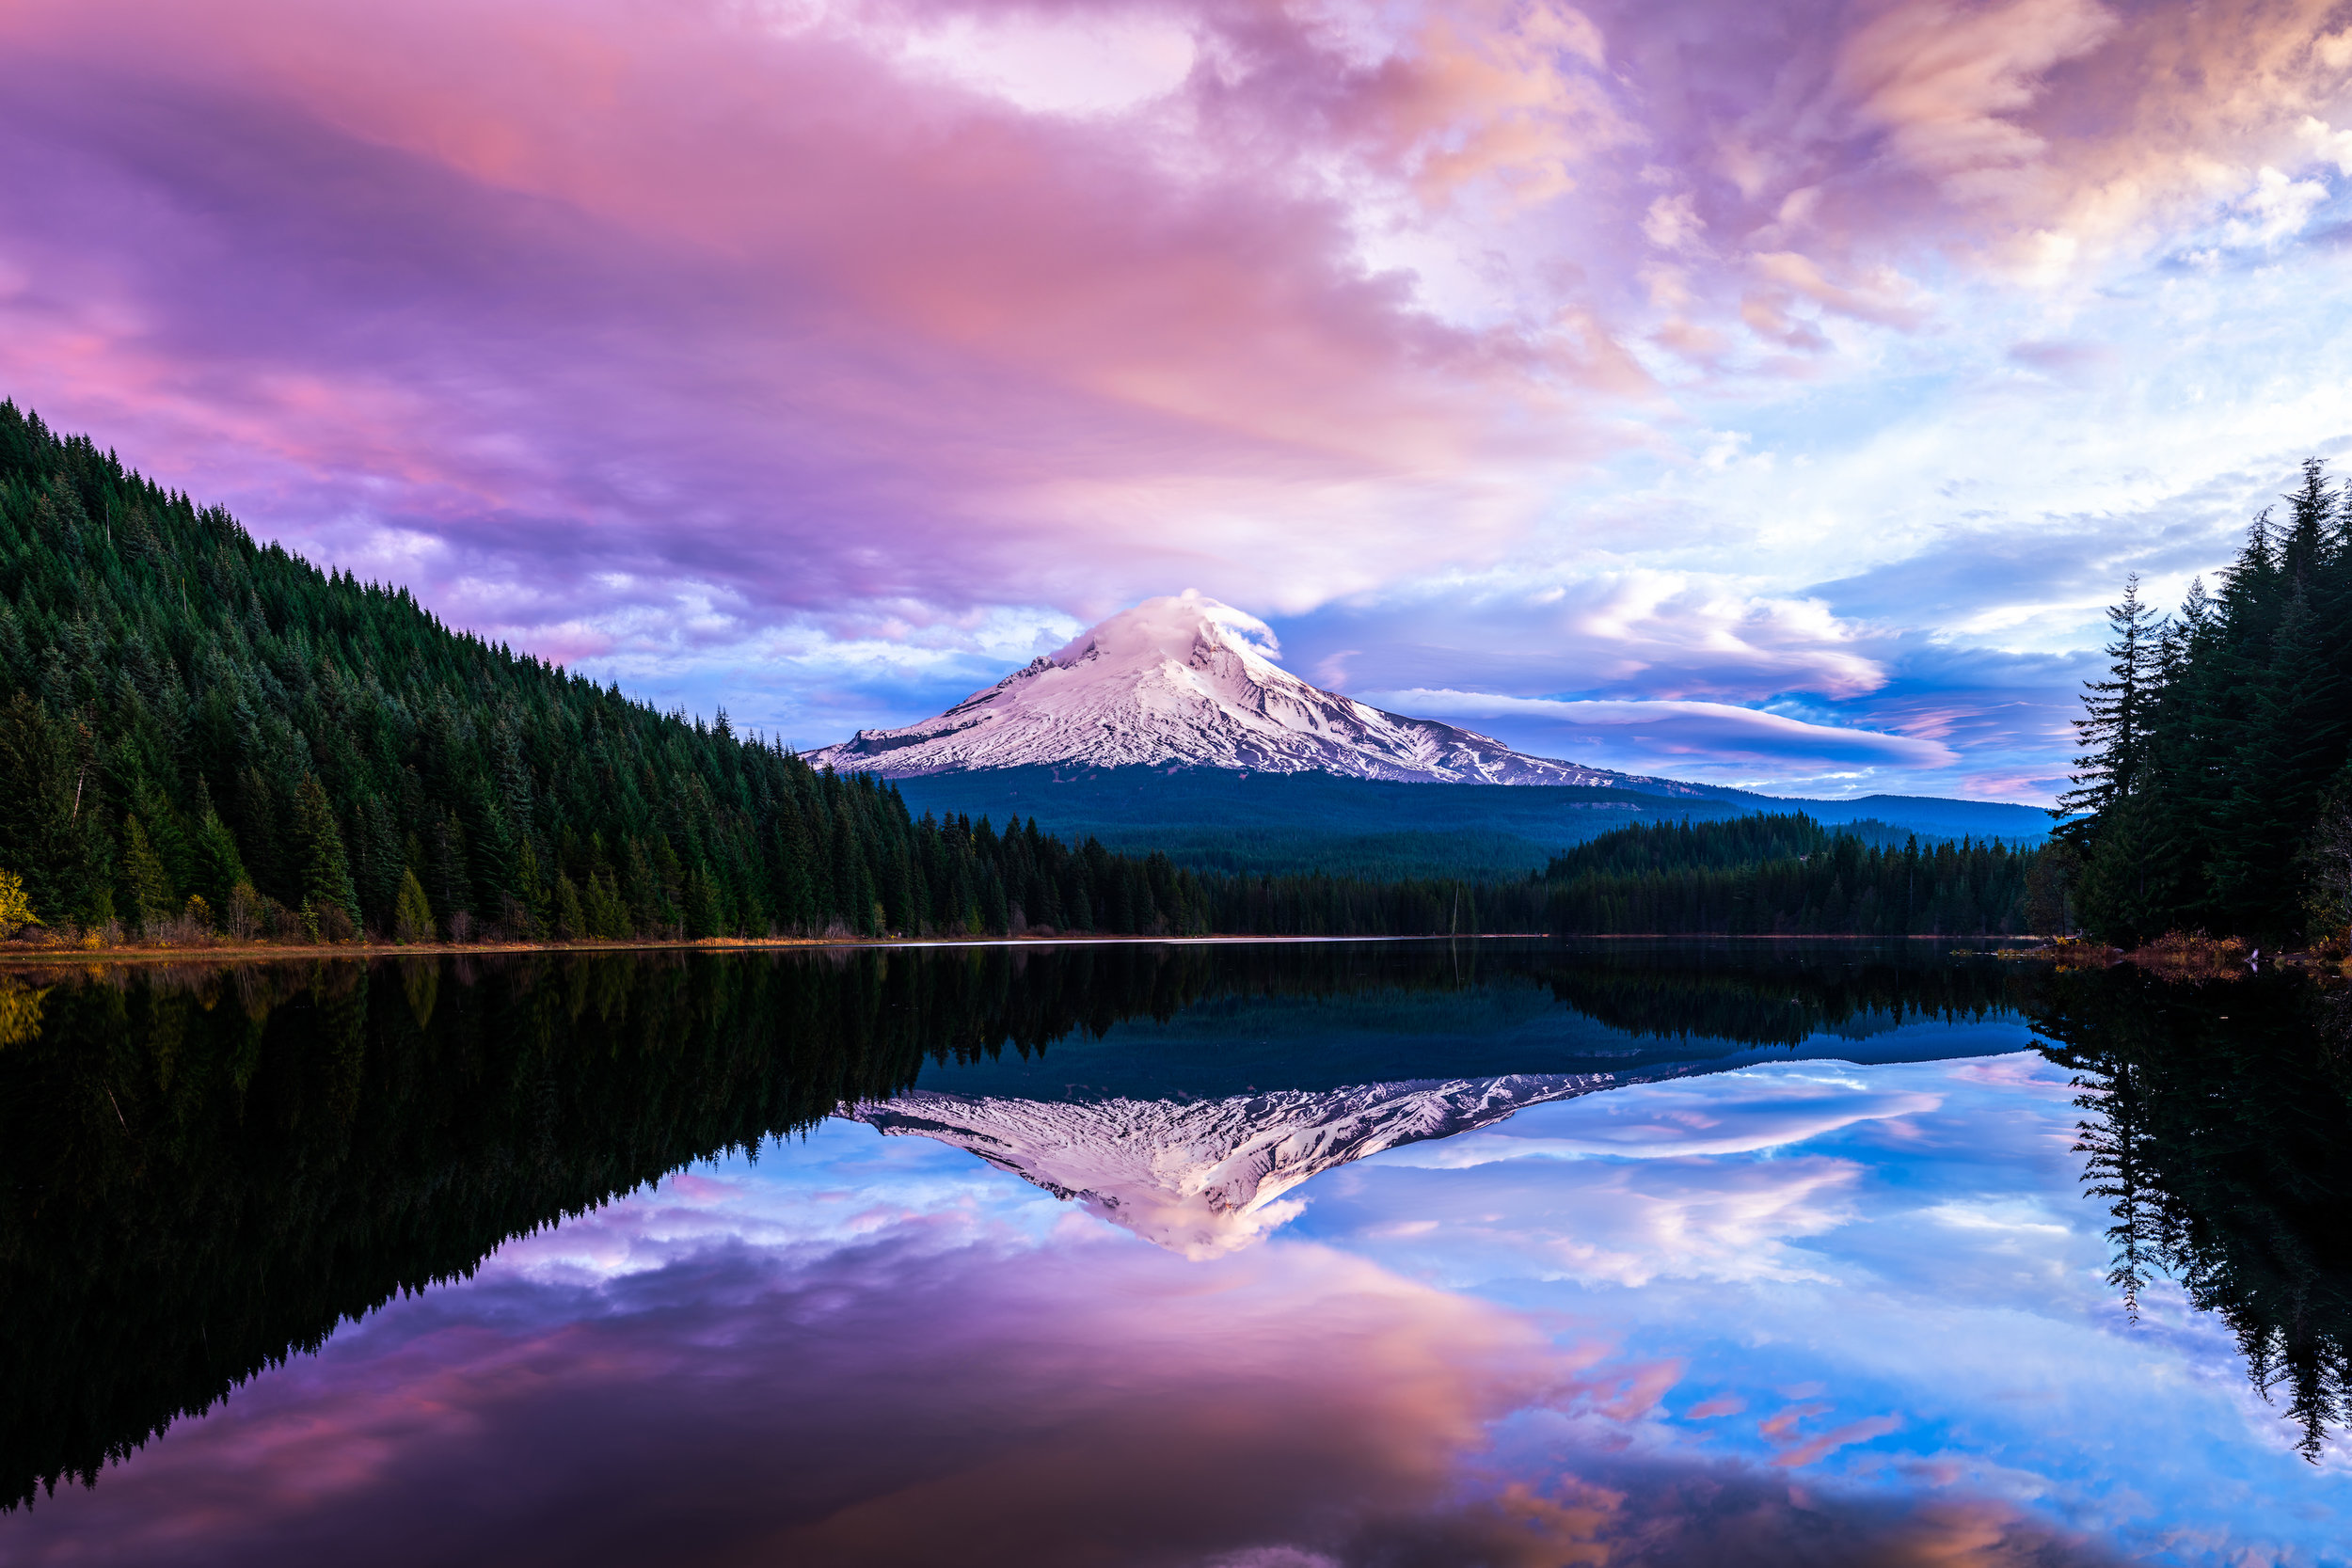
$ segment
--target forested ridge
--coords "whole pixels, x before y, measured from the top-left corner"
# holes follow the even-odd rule
[[[1778,814],[1708,822],[1637,825],[1604,834],[1554,858],[1538,880],[1543,928],[1559,933],[1788,935],[2011,934],[2054,928],[2060,911],[2043,864],[2044,851],[1967,839],[1922,845],[1914,837],[1890,846],[1844,829],[1832,833],[1803,814]]]
[[[2239,554],[2211,594],[2199,578],[2175,614],[2164,618],[2140,600],[2136,578],[2109,611],[2108,675],[2090,685],[2079,728],[2084,749],[2061,808],[2075,815],[2058,830],[2073,896],[2085,927],[2127,945],[2173,929],[2233,933],[2260,941],[2342,940],[2352,905],[2352,499],[2310,459],[2281,517],[2268,510],[2254,518]]]
[[[776,744],[652,708],[547,662],[445,627],[400,586],[362,582],[255,540],[229,515],[129,472],[87,438],[57,436],[12,404],[0,404],[0,870],[23,879],[20,907],[50,930],[327,940],[367,929],[389,937],[593,939],[816,933],[1251,930],[1253,919],[1300,930],[1443,926],[1438,893],[1297,879],[1296,885],[1203,880],[1155,856],[1128,856],[962,818],[914,820],[892,788],[815,771]]]

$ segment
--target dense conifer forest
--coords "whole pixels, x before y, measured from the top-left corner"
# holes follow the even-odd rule
[[[1851,831],[1828,832],[1806,816],[1786,813],[1710,822],[1638,825],[1604,834],[1554,858],[1540,879],[1542,928],[1560,933],[1957,935],[2006,935],[2054,929],[2061,911],[2042,867],[2043,851],[1964,839],[1923,846],[1914,837],[1892,846]]]
[[[775,743],[652,708],[542,660],[446,628],[402,589],[321,570],[275,545],[261,545],[227,515],[138,477],[85,437],[60,437],[10,404],[0,404],[0,874],[21,879],[21,905],[7,925],[171,939],[337,940],[366,931],[390,940],[614,940],[787,934],[1076,932],[1425,932],[1477,928],[1476,902],[1458,884],[1199,876],[1158,855],[1113,855],[1092,840],[1073,847],[1025,824],[912,816],[896,790],[866,778],[819,774]]]
[[[2284,506],[2255,517],[2240,552],[2211,593],[2200,578],[2175,615],[2160,618],[2128,579],[2122,601],[2110,609],[2109,673],[2087,691],[2082,756],[2062,807],[2077,815],[2059,828],[2062,868],[2084,926],[2126,946],[2172,929],[2234,933],[2256,941],[2342,940],[2352,906],[2352,503],[2313,458]]]

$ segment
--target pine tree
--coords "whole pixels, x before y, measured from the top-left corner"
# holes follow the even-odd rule
[[[125,843],[122,869],[125,902],[134,919],[143,927],[155,927],[168,919],[178,902],[166,867],[137,816],[126,814],[124,833]]]
[[[2105,651],[2110,662],[2107,679],[2086,683],[2085,716],[2074,721],[2081,750],[2068,782],[2074,787],[2061,794],[2054,816],[2062,822],[2057,832],[2085,847],[2096,834],[2099,815],[2118,798],[2132,793],[2145,755],[2146,729],[2158,628],[2153,611],[2139,602],[2136,574],[2127,578],[2122,600],[2106,610],[2112,637]]]
[[[294,833],[300,867],[301,901],[314,910],[338,909],[356,926],[358,919],[358,902],[345,847],[330,800],[315,774],[305,774],[294,795]]]
[[[23,877],[31,902],[60,916],[81,913],[103,887],[102,858],[93,840],[100,825],[97,812],[83,810],[88,769],[76,758],[76,725],[60,720],[25,691],[19,690],[0,709],[0,845],[5,845],[9,864]]]
[[[2352,766],[2341,771],[2323,800],[2316,822],[2304,846],[2300,857],[2309,928],[2314,936],[2342,942],[2352,938]]]
[[[517,881],[523,903],[532,924],[532,935],[543,938],[551,932],[554,915],[553,892],[542,872],[536,847],[529,838],[524,838],[517,854]]]
[[[687,912],[686,928],[689,939],[701,940],[724,934],[723,914],[717,887],[712,878],[699,868],[688,874],[686,891]]]
[[[2326,655],[2324,632],[2305,593],[2291,597],[2273,638],[2271,666],[2258,688],[2234,768],[2235,784],[2220,820],[2211,871],[2215,901],[2232,929],[2258,935],[2284,936],[2299,927],[2305,899],[2296,858],[2318,814],[2320,796],[2344,756],[2345,737],[2338,713],[2343,674]]]
[[[250,880],[231,832],[212,807],[208,791],[199,787],[200,815],[193,847],[194,874],[191,879],[193,887],[215,909],[226,910],[234,888]]]
[[[2161,851],[2157,806],[2144,791],[2114,799],[2103,812],[2098,834],[2082,874],[2078,896],[2085,922],[2109,940],[2130,947],[2160,935],[2174,923],[2175,896],[2171,883],[2172,861]]]
[[[556,881],[554,900],[555,911],[555,934],[561,940],[570,942],[584,940],[590,933],[582,901],[577,885],[568,875],[559,873]]]

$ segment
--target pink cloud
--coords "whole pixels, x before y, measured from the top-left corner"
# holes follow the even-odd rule
[[[1579,577],[1561,647],[1641,696],[1867,689],[1883,672],[1827,607],[1759,593],[1612,607],[1615,584],[1673,577],[1718,547],[1724,519],[1563,511],[1564,488],[1625,452],[1673,454],[1692,433],[1680,399],[1783,397],[1789,379],[1865,376],[1876,343],[1938,331],[1971,281],[2071,277],[2220,211],[2269,243],[2307,217],[2345,113],[2319,5],[2151,3],[2122,14],[2092,0],[1534,6],[1437,0],[1397,8],[1257,0],[1049,3],[421,0],[417,4],[24,0],[0,15],[15,78],[0,119],[0,390],[333,563],[412,582],[462,623],[540,650],[659,666],[773,670],[781,635],[836,649],[883,622],[910,643],[1002,609],[1091,617],[1184,584],[1276,613],[1493,570]],[[1442,650],[1387,687],[1486,686]],[[2020,363],[2080,368],[2085,354],[2027,346]]]
[[[1549,406],[1548,442],[1580,442],[1555,383],[1625,373],[1605,334],[1464,330],[1413,309],[1403,278],[1362,271],[1337,203],[1250,167],[1219,167],[1216,127],[1196,130],[1190,167],[1171,167],[1154,123],[1074,123],[904,75],[853,25],[765,28],[735,8],[546,8],[530,0],[394,9],[246,3],[194,18],[131,3],[15,10],[10,47],[61,86],[18,134],[70,141],[99,193],[86,222],[55,222],[16,259],[40,294],[96,250],[103,261],[71,380],[19,359],[10,379],[56,416],[131,427],[146,459],[247,493],[274,473],[285,510],[358,491],[466,551],[580,556],[644,577],[729,580],[772,607],[903,594],[947,604],[1024,576],[1050,591],[1071,553],[1099,576],[1106,545],[1150,578],[1197,546],[1261,536],[1252,498],[1453,474],[1528,442],[1504,427]],[[1518,65],[1432,62],[1349,94],[1356,130],[1387,163],[1489,158],[1438,134]],[[1420,529],[1372,512],[1350,521],[1406,555],[1430,548]],[[91,89],[139,110],[95,124],[70,101]],[[141,237],[175,259],[139,260]],[[135,206],[147,236],[119,231]]]
[[[1805,1440],[1777,1455],[1772,1462],[1775,1465],[1793,1468],[1811,1465],[1838,1449],[1895,1431],[1902,1424],[1899,1418],[1891,1416],[1869,1418],[1844,1425]]]

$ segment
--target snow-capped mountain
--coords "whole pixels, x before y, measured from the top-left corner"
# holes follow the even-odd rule
[[[1392,714],[1316,687],[1275,664],[1271,629],[1244,611],[1189,592],[1137,604],[929,721],[896,730],[861,730],[852,739],[805,753],[814,766],[900,776],[1028,766],[1188,766],[1265,772],[1323,772],[1372,780],[1633,787],[1651,793],[1704,795],[1722,791],[1526,755],[1488,736],[1450,724]]]
[[[1246,1248],[1301,1211],[1281,1196],[1322,1171],[1402,1144],[1459,1134],[1491,1125],[1525,1107],[1646,1080],[1629,1074],[1601,1073],[1379,1083],[1327,1091],[1283,1091],[1185,1102],[1130,1099],[1057,1102],[914,1090],[890,1101],[844,1105],[839,1113],[890,1134],[928,1136],[961,1148],[1165,1247],[1198,1259]]]

